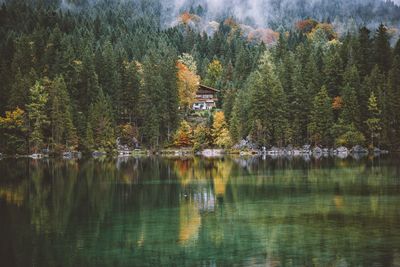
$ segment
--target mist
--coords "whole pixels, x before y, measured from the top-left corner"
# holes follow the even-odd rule
[[[342,21],[353,19],[358,24],[368,24],[381,22],[398,25],[400,18],[400,0],[392,1],[360,0],[346,1],[348,0],[247,0],[169,0],[162,1],[167,21],[173,22],[174,18],[184,11],[201,6],[205,11],[202,17],[209,21],[217,20],[229,16],[233,17],[243,23],[253,26],[259,27],[272,26],[275,28],[279,25],[285,25],[290,24],[297,20],[309,17],[322,21],[328,19],[332,21],[335,19]],[[372,11],[373,17],[369,16]]]

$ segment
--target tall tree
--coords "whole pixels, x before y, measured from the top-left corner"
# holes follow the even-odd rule
[[[378,102],[376,97],[373,91],[372,91],[369,98],[368,105],[368,118],[365,122],[368,128],[369,136],[370,146],[372,149],[375,145],[375,138],[379,137],[380,132],[382,128],[381,125],[381,111],[378,106]]]
[[[331,129],[333,125],[332,101],[328,94],[326,87],[322,87],[318,94],[315,97],[313,103],[313,108],[311,112],[311,119],[308,128],[309,128],[311,141],[316,145],[328,146],[332,144],[331,135]]]
[[[391,54],[390,39],[387,31],[387,27],[385,25],[381,24],[380,25],[376,32],[374,39],[374,63],[377,64],[380,69],[386,74],[387,74],[390,69],[392,56]]]
[[[38,80],[30,90],[30,100],[27,106],[29,121],[31,130],[30,131],[30,145],[31,151],[38,152],[43,148],[44,142],[44,128],[49,122],[46,112],[45,108],[48,100],[48,94],[45,89],[46,88]]]
[[[91,105],[89,113],[88,126],[93,130],[87,129],[87,138],[91,139],[90,132],[93,132],[94,148],[98,150],[110,152],[116,148],[116,141],[114,129],[114,125],[112,105],[110,97],[106,96],[100,88],[99,94],[95,103]],[[91,140],[86,140],[87,144],[91,144]]]
[[[48,109],[50,113],[49,114],[51,130],[51,139],[53,146],[60,149],[64,148],[73,150],[77,148],[78,143],[76,129],[74,125],[73,120],[70,99],[66,85],[63,76],[58,76],[52,81],[48,81],[48,87],[49,99],[48,103],[49,107]]]
[[[186,64],[185,64],[183,60],[178,60],[177,64],[178,72],[177,71],[178,79],[178,87],[180,106],[182,107],[186,114],[191,106],[195,103],[196,99],[196,93],[199,87],[200,81],[200,77],[196,73],[195,63],[189,63],[194,61],[193,60],[189,60],[187,55],[186,58]],[[190,66],[185,65],[187,64]]]

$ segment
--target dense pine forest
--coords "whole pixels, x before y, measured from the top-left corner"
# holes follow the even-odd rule
[[[207,15],[207,9],[198,4],[178,11],[175,22],[167,24],[162,3],[157,1],[11,1],[2,3],[0,14],[0,152],[10,154],[25,154],[48,149],[52,151],[78,150],[83,151],[113,151],[117,141],[129,146],[156,149],[175,146],[200,148],[213,147],[229,148],[244,138],[259,146],[300,146],[307,143],[324,147],[351,146],[358,144],[371,147],[377,146],[393,150],[400,149],[400,43],[397,38],[400,8],[392,2],[382,2],[379,9],[365,13],[354,21],[353,27],[348,27],[349,22],[337,17],[299,15],[296,20],[279,24],[279,20],[270,21],[262,27],[244,24],[236,17],[223,14],[207,25],[197,22]],[[218,89],[218,107],[215,111],[194,112],[191,108],[199,83]],[[368,18],[383,18],[378,24],[369,22]]]

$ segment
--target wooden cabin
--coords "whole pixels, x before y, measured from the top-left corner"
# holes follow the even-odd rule
[[[218,100],[217,94],[219,91],[217,89],[203,85],[200,84],[199,88],[196,94],[196,101],[193,105],[192,109],[195,110],[210,110],[213,108],[215,108]]]

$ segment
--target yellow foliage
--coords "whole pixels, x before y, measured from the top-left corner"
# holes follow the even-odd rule
[[[227,147],[231,146],[232,142],[225,118],[224,113],[223,111],[219,111],[214,114],[214,120],[212,128],[212,133],[214,141],[214,144],[219,147],[227,148]]]
[[[178,73],[177,71],[178,81],[178,91],[179,95],[180,105],[186,109],[194,104],[196,100],[196,93],[199,87],[200,81],[200,77],[188,69],[188,67],[181,62],[179,60],[177,63]]]
[[[174,141],[174,145],[178,147],[188,147],[193,145],[193,131],[191,127],[187,121],[183,120],[180,125],[180,128],[177,130]]]
[[[18,127],[19,127],[23,126],[24,122],[24,114],[25,112],[21,109],[17,107],[14,111],[7,111],[5,117],[0,117],[0,127],[8,128],[9,127],[12,125]]]

